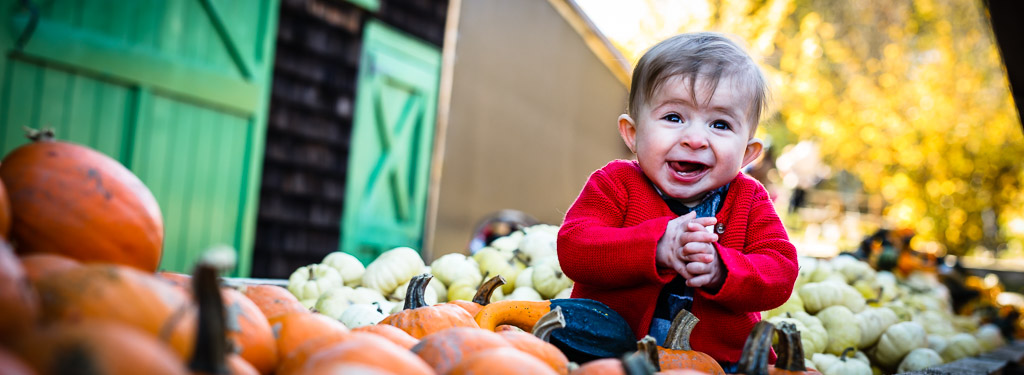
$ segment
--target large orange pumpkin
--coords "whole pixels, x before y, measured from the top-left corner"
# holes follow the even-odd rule
[[[656,346],[654,339],[647,336],[639,344],[643,350],[645,344],[656,349],[656,357],[651,359],[656,361],[659,370],[680,369],[692,369],[711,374],[726,374],[718,362],[709,355],[692,349],[690,345],[689,338],[693,329],[700,320],[687,310],[681,310],[673,320],[666,337],[664,347]]]
[[[29,137],[34,141],[14,150],[5,157],[0,165],[0,175],[10,196],[13,222],[11,238],[17,245],[19,253],[49,252],[63,254],[83,262],[101,262],[127,265],[153,273],[160,262],[164,232],[160,208],[149,189],[130,171],[117,161],[88,147],[54,140],[51,132],[36,132]]]
[[[299,300],[285,288],[274,285],[245,285],[238,288],[242,293],[256,304],[267,319],[271,320],[286,314],[294,312],[310,312],[307,308],[303,306]]]
[[[108,264],[85,264],[80,267],[52,275],[41,280],[35,285],[41,300],[41,317],[44,322],[71,321],[86,318],[112,320],[133,326],[165,341],[184,359],[191,355],[195,339],[196,311],[188,295],[179,288],[157,278],[154,274],[142,272],[130,267]]]
[[[31,283],[36,283],[50,274],[64,271],[80,267],[81,263],[71,258],[59,254],[49,253],[36,253],[32,254],[26,254],[19,257]]]
[[[335,333],[313,337],[308,339],[296,348],[290,352],[287,358],[282,358],[274,374],[277,375],[295,375],[306,363],[312,356],[327,348],[349,340],[369,335],[377,336],[368,332],[356,332],[354,331],[342,334]]]
[[[505,347],[484,350],[468,356],[454,366],[448,375],[510,375],[533,374],[546,375],[565,374],[565,372],[556,372],[545,363],[530,355],[514,348]]]
[[[407,350],[398,346],[383,338],[370,334],[356,336],[339,344],[326,348],[311,356],[305,365],[301,368],[300,373],[310,375],[344,373],[338,372],[336,366],[348,364],[358,364],[378,368],[396,374],[421,375],[430,375],[434,374],[433,370],[421,359]]]
[[[447,374],[458,363],[473,353],[487,349],[501,347],[512,347],[512,345],[500,335],[494,332],[477,328],[463,327],[455,327],[442,330],[423,337],[417,345],[410,350],[428,363],[439,374]]]
[[[497,332],[518,350],[531,355],[542,361],[553,369],[558,374],[568,374],[568,359],[560,349],[549,343],[551,333],[555,330],[564,328],[566,323],[560,307],[556,307],[555,309],[541,317],[534,326],[533,334],[518,330]]]
[[[1,180],[0,183],[0,237],[6,239],[10,239],[10,231],[12,223],[11,203],[6,189]]]
[[[307,311],[289,313],[270,319],[270,324],[276,335],[278,357],[286,360],[293,352],[310,339],[322,336],[340,337],[350,334],[350,330],[345,325],[334,319],[318,313],[311,313]]]
[[[407,349],[410,349],[420,341],[413,337],[406,332],[396,327],[389,325],[375,324],[377,325],[371,325],[363,326],[352,329],[353,332],[366,332],[376,334],[389,340],[398,345]]]
[[[9,244],[0,237],[0,307],[0,342],[10,342],[16,340],[34,327],[39,309],[39,300],[20,261]]]
[[[59,322],[38,333],[19,351],[23,358],[41,374],[89,373],[115,375],[144,374],[162,374],[175,375],[188,374],[184,362],[170,348],[149,334],[130,326],[113,321],[88,319],[77,322]]]
[[[432,276],[428,274],[421,274],[413,277],[410,281],[403,310],[385,317],[379,324],[386,324],[395,326],[405,331],[415,338],[421,339],[429,334],[453,327],[464,327],[479,328],[479,326],[471,315],[463,308],[457,305],[444,303],[431,306],[426,304],[424,296],[425,290]]]
[[[220,288],[226,312],[226,323],[227,337],[235,349],[242,358],[263,374],[271,374],[278,363],[277,347],[273,331],[268,321],[256,305],[239,291],[231,288]]]

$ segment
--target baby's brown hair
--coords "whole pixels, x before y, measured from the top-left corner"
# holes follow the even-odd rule
[[[628,102],[628,115],[636,117],[641,106],[648,101],[666,80],[676,76],[689,80],[691,96],[696,97],[696,83],[699,77],[711,94],[706,100],[710,100],[721,78],[725,76],[735,77],[740,84],[745,84],[750,90],[752,101],[750,111],[755,130],[763,112],[767,112],[769,93],[768,83],[762,71],[749,55],[734,41],[722,34],[714,32],[696,32],[676,35],[653,46],[638,61],[633,73]]]

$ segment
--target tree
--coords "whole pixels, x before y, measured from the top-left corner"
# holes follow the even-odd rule
[[[950,253],[963,254],[979,246],[995,250],[1007,241],[1007,223],[1019,223],[1024,214],[1024,162],[1024,143],[1001,61],[982,4],[973,0],[832,1],[828,0],[735,0],[712,4],[708,1],[676,2],[645,0],[649,17],[636,28],[644,35],[627,37],[609,36],[632,62],[654,42],[681,31],[717,30],[733,34],[747,41],[752,54],[760,60],[774,85],[776,112],[770,122],[782,123],[793,140],[814,140],[820,144],[823,159],[834,168],[858,176],[866,193],[882,195],[888,203],[886,217],[893,226],[915,228],[919,239],[936,244]]]

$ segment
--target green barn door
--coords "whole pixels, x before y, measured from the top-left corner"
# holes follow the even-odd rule
[[[239,250],[239,262],[234,275],[248,275],[251,263],[254,223],[266,125],[266,111],[275,38],[278,0],[157,0],[135,1],[113,0],[42,1],[0,0],[0,150],[4,155],[25,142],[22,127],[54,128],[59,139],[88,145],[120,161],[140,177],[155,194],[164,216],[165,236],[161,269],[188,272],[199,253],[210,245],[227,244]]]
[[[341,250],[353,254],[365,264],[371,261],[382,252],[397,246],[408,246],[419,250],[422,244],[430,161],[433,142],[441,54],[437,48],[412,38],[379,23],[370,20],[365,29],[363,51],[360,67],[346,188],[341,237]]]

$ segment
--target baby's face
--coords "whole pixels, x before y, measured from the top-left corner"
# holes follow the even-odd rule
[[[643,171],[663,193],[686,203],[697,204],[707,192],[729,183],[743,166],[756,158],[762,149],[759,141],[750,142],[756,125],[751,118],[751,94],[732,77],[722,77],[709,102],[710,89],[703,87],[699,77],[696,87],[696,99],[690,95],[689,80],[676,77],[665,82],[636,115],[635,134],[632,147]]]

